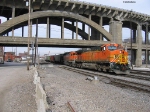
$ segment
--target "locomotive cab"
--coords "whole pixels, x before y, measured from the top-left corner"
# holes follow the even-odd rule
[[[109,71],[115,72],[117,74],[129,74],[130,69],[128,59],[128,52],[124,50],[123,46],[122,46],[119,44],[108,44],[102,47],[103,50],[106,49],[105,52],[106,54],[107,52],[107,60],[109,60],[110,66]]]

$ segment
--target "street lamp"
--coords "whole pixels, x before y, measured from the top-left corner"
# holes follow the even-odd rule
[[[30,12],[31,8],[30,4],[31,6],[30,2],[31,4],[30,0],[28,2],[29,13],[28,24],[28,45],[27,52],[28,50],[27,56],[28,54],[27,59],[27,70],[29,70],[29,53],[30,47],[29,49],[30,37]]]
[[[131,64],[132,70],[133,68],[132,63],[133,65],[132,58],[132,26],[131,19],[132,9],[130,12],[130,34],[131,38],[130,36],[131,46],[131,50],[130,48],[131,54],[130,53],[131,56]]]

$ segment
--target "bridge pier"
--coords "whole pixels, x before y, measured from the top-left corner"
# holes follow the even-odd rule
[[[149,35],[148,28],[148,24],[146,24],[145,37],[145,42],[146,46],[147,48],[147,46],[149,43]],[[145,63],[147,68],[147,64],[149,63],[149,51],[146,49],[145,50]]]
[[[138,45],[138,47],[136,51],[136,59],[135,66],[141,66],[142,64],[142,57],[141,59],[142,53],[142,48],[141,50],[142,46],[142,34],[141,27],[139,24],[137,27],[137,37],[136,42]]]
[[[88,40],[90,40],[90,26],[88,26]],[[91,15],[89,15],[89,19],[91,20]]]
[[[112,33],[112,42],[120,44],[122,44],[122,24],[124,24],[120,21],[114,21],[112,18],[111,21],[109,23],[110,27],[109,25],[109,31],[111,35]]]

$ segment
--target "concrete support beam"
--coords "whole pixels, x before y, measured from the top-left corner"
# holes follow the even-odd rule
[[[13,7],[12,10],[12,20],[15,16],[15,7]],[[12,37],[14,37],[14,27],[12,27]]]
[[[78,21],[76,21],[76,39],[78,39]]]
[[[74,32],[72,30],[72,39],[74,39]],[[72,21],[72,26],[74,26],[74,21]]]
[[[61,31],[61,39],[64,39],[64,18],[62,18],[62,22]]]
[[[7,32],[7,36],[9,36],[9,32]],[[7,22],[9,19],[10,18],[7,18]]]
[[[136,41],[136,31],[137,30],[133,29],[133,43],[137,42]]]
[[[22,37],[24,37],[24,27],[22,27]]]
[[[86,32],[85,31],[85,23],[82,23],[82,31]]]
[[[141,50],[142,46],[142,34],[141,27],[139,24],[137,27],[137,40],[136,41],[138,45],[138,48],[136,52],[136,59],[135,66],[141,66],[142,64],[142,57],[141,59],[142,53],[142,48]]]
[[[47,38],[50,38],[50,34],[49,36],[50,32],[50,26],[49,21],[49,17],[47,17],[47,31],[46,29]]]
[[[111,22],[110,20],[109,25],[110,25],[109,30],[110,34],[112,34],[112,42],[120,44],[122,44],[122,24],[124,24],[120,21],[113,21],[111,18]]]
[[[85,23],[82,23],[82,31],[85,32]],[[84,38],[81,39],[84,40]]]
[[[99,24],[102,28],[103,24],[103,17],[101,16],[99,22]],[[100,35],[100,41],[104,40],[103,39],[101,32]]]
[[[100,33],[96,30],[93,28],[91,28],[91,40],[100,40],[100,34],[99,36]]]
[[[88,26],[88,40],[90,40],[90,26]],[[91,20],[91,15],[89,15],[89,20]]]
[[[145,36],[147,36],[145,38],[146,42],[145,40],[146,46],[145,54],[146,52],[145,56],[147,57],[145,57],[146,63],[146,68],[149,61],[148,57],[149,59],[149,54],[147,48],[148,43],[149,45],[149,39],[148,35],[149,37],[148,32],[148,24],[146,24],[146,30],[145,34],[146,32]]]
[[[146,24],[146,28],[145,35],[146,44],[149,44],[149,35],[148,28],[148,24]]]

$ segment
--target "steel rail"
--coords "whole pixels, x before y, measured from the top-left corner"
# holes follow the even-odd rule
[[[106,77],[106,74],[103,75],[99,73],[95,73],[93,72],[92,74],[92,71],[87,71],[79,69],[66,66],[58,66],[61,68],[66,69],[70,71],[76,72],[82,74],[86,76],[89,76],[94,78],[94,76],[96,76],[106,78],[110,80],[110,84],[115,84],[113,85],[118,84],[120,84],[116,86],[123,85],[124,85],[124,86],[136,89],[147,92],[149,93],[150,91],[150,86],[145,84],[138,83],[127,80],[115,78],[110,75],[110,76],[107,75]]]

